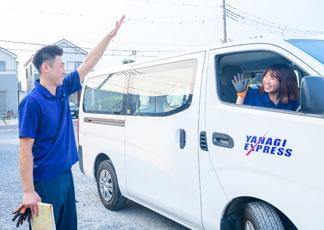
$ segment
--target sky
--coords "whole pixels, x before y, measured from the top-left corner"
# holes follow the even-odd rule
[[[216,46],[223,40],[222,0],[121,0],[117,1],[107,0],[57,0],[53,1],[43,0],[3,0],[1,6],[0,46],[18,55],[19,69],[19,80],[23,79],[23,65],[34,52],[42,46],[36,44],[52,44],[64,38],[78,46],[88,51],[114,26],[116,20],[122,15],[126,14],[126,20],[119,33],[110,45],[103,59],[98,63],[97,68],[120,64],[123,59],[141,60],[155,57],[208,46]],[[258,36],[269,37],[274,36],[289,37],[314,36],[316,31],[324,33],[324,22],[321,18],[324,8],[324,1],[316,0],[301,1],[285,0],[226,0],[228,13],[227,22],[228,39],[235,41],[252,38]]]

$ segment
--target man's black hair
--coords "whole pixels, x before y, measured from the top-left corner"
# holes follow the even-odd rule
[[[56,45],[50,45],[46,46],[37,51],[33,59],[33,63],[36,68],[40,74],[41,65],[46,61],[50,61],[54,60],[56,56],[62,56],[63,52],[63,50],[59,47]]]

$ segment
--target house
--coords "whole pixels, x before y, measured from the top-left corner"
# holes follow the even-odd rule
[[[17,56],[11,52],[5,49],[0,47],[0,118],[7,116],[11,117],[15,117],[18,112],[18,89],[17,66]]]
[[[65,67],[66,72],[68,73],[77,69],[84,59],[87,54],[87,52],[81,48],[66,40],[67,39],[63,39],[55,43],[58,46],[63,49],[63,60]],[[33,56],[31,56],[26,62],[24,65],[25,69],[26,78],[27,86],[27,92],[29,92],[33,89],[35,80],[39,79],[39,74],[38,72],[32,63]],[[77,104],[78,104],[77,95],[71,95],[70,97],[70,101],[72,101]]]

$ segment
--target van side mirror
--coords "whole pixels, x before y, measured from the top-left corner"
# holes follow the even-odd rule
[[[324,77],[310,76],[307,76],[303,77],[301,82],[300,97],[300,108],[301,112],[315,114],[324,114]]]

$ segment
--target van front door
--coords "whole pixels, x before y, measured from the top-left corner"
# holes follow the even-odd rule
[[[126,120],[125,139],[127,186],[128,195],[138,202],[146,205],[184,224],[198,229],[201,228],[201,217],[198,163],[198,125],[200,90],[200,85],[205,53],[198,53],[166,60],[162,63],[158,62],[142,66],[130,71],[125,72],[129,78],[128,92],[130,107],[127,112]]]
[[[311,228],[307,223],[314,224],[313,228],[320,228],[320,221],[315,221],[310,212],[321,209],[324,185],[318,182],[322,180],[323,157],[324,153],[322,148],[324,124],[323,117],[292,111],[252,106],[240,105],[225,100],[220,93],[221,82],[222,70],[228,66],[237,66],[242,69],[244,77],[250,77],[250,87],[255,87],[258,75],[263,72],[264,68],[270,64],[281,62],[288,65],[297,72],[313,75],[317,74],[307,63],[307,59],[302,60],[283,49],[276,46],[261,44],[245,46],[239,46],[221,50],[216,50],[210,56],[208,73],[206,82],[205,127],[209,158],[215,175],[215,182],[220,181],[227,199],[221,196],[210,199],[210,191],[213,187],[204,176],[208,174],[202,174],[202,214],[205,227],[216,219],[212,210],[217,210],[218,215],[216,220],[220,221],[229,203],[239,201],[244,202],[246,197],[262,200],[278,208],[301,229]]]

